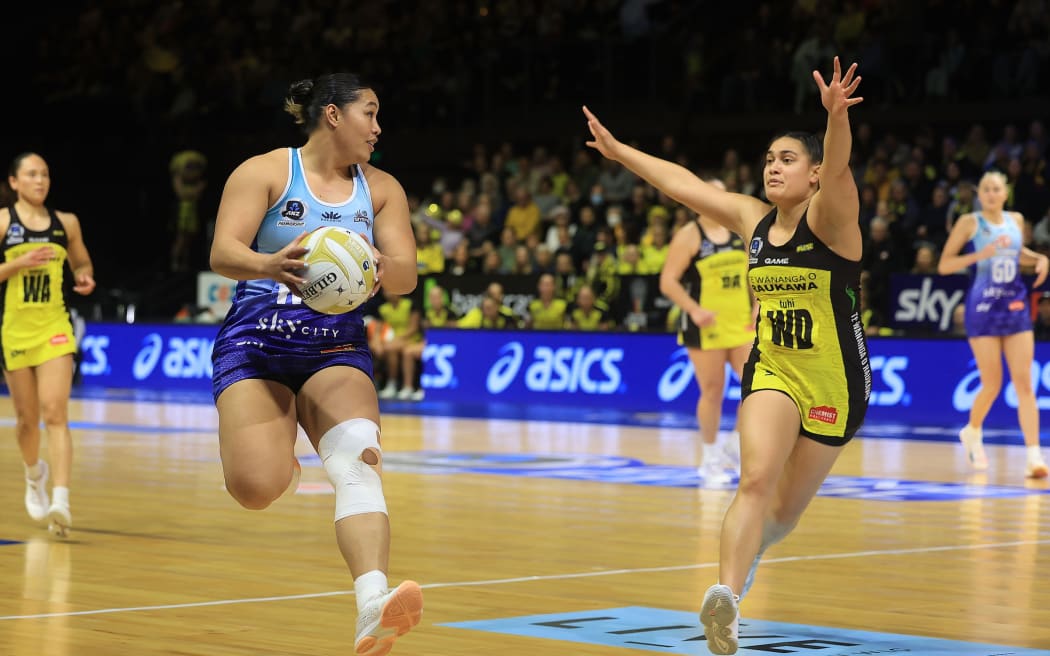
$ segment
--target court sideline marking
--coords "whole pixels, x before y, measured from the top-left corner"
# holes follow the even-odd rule
[[[192,608],[239,604],[310,599],[353,594],[353,590],[314,593],[169,604],[22,615],[0,616],[0,621],[35,619]],[[425,589],[486,586],[539,581],[560,580],[628,574],[651,573],[716,568],[718,562],[685,565],[608,570],[458,582],[433,583],[420,585]],[[1050,544],[1050,539],[1042,540],[1028,540],[969,545],[957,545],[862,551],[833,554],[806,555],[764,559],[763,564],[885,556],[1002,548]]]

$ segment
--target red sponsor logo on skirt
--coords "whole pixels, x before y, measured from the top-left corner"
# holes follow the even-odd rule
[[[64,333],[62,334],[57,334],[51,337],[49,341],[50,345],[58,345],[65,344],[69,342],[69,337]]]
[[[825,423],[834,424],[837,420],[837,410],[835,407],[823,406],[817,406],[810,409],[808,415],[809,419]]]
[[[1016,300],[1011,302],[1008,306],[1009,311],[1020,311],[1025,309],[1025,302],[1020,300]]]

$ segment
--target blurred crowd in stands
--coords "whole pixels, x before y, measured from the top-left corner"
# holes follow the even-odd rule
[[[555,296],[569,305],[562,325],[566,325],[581,288],[596,298],[599,307],[612,307],[624,276],[659,274],[674,231],[696,218],[694,213],[663,195],[619,165],[583,148],[564,155],[539,147],[525,154],[507,142],[494,149],[480,143],[455,175],[437,177],[427,192],[409,191],[421,275],[463,276],[477,273],[487,277],[552,274]],[[991,136],[981,124],[973,124],[964,134],[936,136],[928,132],[875,134],[867,122],[856,125],[853,168],[861,198],[860,222],[866,240],[864,258],[867,321],[873,332],[888,325],[885,315],[892,273],[936,274],[940,250],[954,221],[962,214],[979,209],[975,183],[986,170],[1005,172],[1009,188],[1008,210],[1024,214],[1028,247],[1050,253],[1050,188],[1047,183],[1048,136],[1041,120],[1023,125],[1008,124]],[[694,163],[668,135],[655,154],[690,168],[703,178],[717,177],[729,190],[762,198],[761,167],[755,152],[744,156],[730,148],[716,164]],[[536,323],[527,312],[517,319],[522,326]],[[610,317],[622,327],[624,316]]]
[[[361,3],[344,0],[252,0],[232,8],[219,0],[187,0],[159,3],[142,0],[115,0],[103,3],[71,3],[60,13],[27,6],[30,56],[37,71],[23,91],[57,107],[76,101],[129,106],[138,122],[218,120],[225,126],[250,124],[257,108],[278,106],[290,80],[312,76],[336,66],[360,72],[377,81],[386,113],[402,125],[462,125],[491,118],[502,107],[620,98],[722,111],[755,111],[788,104],[799,113],[815,100],[810,72],[836,55],[861,62],[866,95],[883,105],[1046,96],[1050,54],[1050,16],[1044,0],[738,0],[734,2],[686,2],[679,0],[509,0],[505,1],[383,0]]]
[[[861,192],[868,331],[887,332],[888,279],[895,272],[933,272],[950,223],[976,203],[975,183],[982,172],[994,168],[1008,174],[1011,197],[1008,209],[1025,214],[1030,247],[1050,249],[1046,167],[1049,144],[1040,113],[1023,108],[1050,100],[1050,16],[1046,0],[741,0],[729,3],[635,0],[390,1],[306,0],[296,3],[254,0],[235,9],[218,0],[185,0],[170,3],[118,0],[104,3],[75,2],[59,13],[31,6],[11,37],[33,63],[33,74],[20,82],[20,92],[34,103],[8,103],[4,111],[43,135],[53,135],[54,117],[93,117],[73,147],[65,137],[34,144],[58,170],[55,195],[90,223],[105,216],[113,202],[90,176],[126,159],[132,141],[137,155],[124,180],[138,189],[124,199],[129,216],[155,217],[157,207],[172,207],[172,217],[139,223],[142,240],[159,224],[171,249],[171,273],[204,269],[215,200],[233,163],[266,147],[286,146],[293,127],[279,109],[290,81],[338,68],[362,73],[376,85],[392,143],[399,131],[464,136],[459,152],[441,152],[442,163],[410,177],[404,170],[430,150],[424,140],[402,149],[395,160],[376,162],[406,182],[419,248],[421,325],[425,323],[431,284],[476,275],[496,281],[527,278],[529,291],[477,312],[462,324],[665,330],[641,309],[635,279],[658,273],[674,230],[694,218],[690,212],[583,147],[583,121],[575,134],[541,130],[546,115],[578,116],[581,100],[617,107],[616,134],[742,193],[762,196],[760,147],[704,148],[713,141],[695,117],[754,117],[748,128],[760,141],[780,129],[815,126],[804,117],[820,110],[810,72],[836,56],[860,62],[865,102],[856,112],[853,169]],[[529,141],[494,139],[473,143],[470,127],[503,125],[510,111],[533,113],[537,131]],[[98,241],[100,285],[119,277],[106,266],[131,266],[131,254],[109,259],[102,239]],[[895,124],[885,117],[900,108],[921,109],[923,121]],[[207,181],[187,174],[188,150],[207,162]],[[654,126],[646,117],[670,110],[682,124]],[[169,290],[150,290],[144,300],[173,297]],[[142,170],[165,171],[169,176],[145,179]],[[971,108],[967,123],[960,123],[959,107]],[[451,319],[468,309],[450,303]]]

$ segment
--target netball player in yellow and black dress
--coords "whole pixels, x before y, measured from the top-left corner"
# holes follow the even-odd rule
[[[759,305],[756,342],[744,371],[740,415],[741,475],[737,491],[722,523],[719,582],[706,591],[700,613],[709,649],[715,654],[733,654],[738,650],[739,597],[745,595],[762,550],[785,536],[796,524],[831,469],[842,449],[860,427],[867,407],[871,379],[864,333],[859,314],[860,261],[862,253],[858,193],[849,165],[852,140],[847,109],[863,99],[851,97],[860,83],[855,64],[843,73],[837,57],[830,83],[816,71],[812,72],[828,116],[823,143],[811,134],[789,132],[776,136],[767,147],[763,176],[765,193],[771,204],[749,196],[724,191],[702,181],[682,166],[645,154],[618,141],[584,108],[593,140],[588,143],[674,199],[747,239],[750,266],[749,283]]]
[[[4,375],[16,412],[16,432],[26,471],[26,510],[34,521],[48,520],[52,532],[63,537],[72,524],[69,499],[69,488],[72,466],[72,441],[68,425],[68,404],[74,372],[74,357],[77,347],[63,292],[63,283],[67,260],[73,272],[73,291],[87,295],[95,288],[92,263],[82,237],[79,221],[73,213],[57,212],[44,205],[50,188],[49,168],[38,154],[26,153],[14,158],[7,181],[17,198],[10,206],[0,209],[0,233],[3,237],[3,262],[0,266],[0,348]],[[45,426],[53,472],[54,489],[50,500],[46,488],[50,472],[47,463],[39,458],[41,421]]]
[[[421,339],[405,346],[402,352],[402,363],[401,368],[402,386],[397,398],[404,400],[421,401],[424,397],[425,393],[421,386],[416,388],[417,367],[421,361],[426,345],[427,332],[432,328],[440,328],[453,326],[459,317],[447,303],[446,290],[434,282],[426,291],[427,301],[421,324]]]
[[[702,443],[701,465],[698,471],[703,485],[722,485],[732,481],[728,470],[735,470],[739,462],[739,437],[736,431],[720,445],[718,439],[725,385],[725,367],[728,363],[740,379],[755,337],[752,301],[747,284],[748,257],[742,238],[711,219],[698,216],[696,220],[678,230],[672,239],[660,277],[660,290],[678,309],[678,343],[686,348],[700,391],[696,412]],[[713,179],[709,184],[724,190],[724,184]]]

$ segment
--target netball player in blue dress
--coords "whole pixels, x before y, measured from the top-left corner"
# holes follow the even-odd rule
[[[1034,285],[1039,286],[1047,276],[1048,258],[1023,246],[1022,228],[1025,220],[1019,213],[1003,211],[1007,195],[1006,177],[1000,172],[987,172],[980,180],[978,192],[982,210],[962,215],[952,229],[941,255],[938,270],[942,274],[956,273],[976,264],[976,270],[966,303],[965,324],[967,335],[979,372],[981,387],[969,412],[969,421],[959,434],[972,466],[978,470],[988,469],[988,462],[983,447],[982,424],[1002,387],[1002,360],[1004,356],[1017,395],[1019,422],[1027,449],[1026,478],[1045,478],[1049,472],[1039,447],[1039,413],[1034,392],[1031,371],[1034,354],[1034,340],[1027,288],[1020,275],[1020,265],[1034,265],[1037,276]],[[974,247],[973,253],[959,254],[963,247],[970,240]]]
[[[390,530],[381,478],[380,415],[361,310],[339,315],[324,315],[307,308],[296,294],[306,250],[296,244],[307,231],[334,224],[365,235],[376,248],[377,272],[384,288],[395,294],[411,293],[417,282],[416,249],[404,190],[392,176],[368,164],[380,133],[378,95],[355,75],[340,73],[292,84],[285,106],[309,136],[303,147],[279,149],[247,159],[232,172],[225,186],[219,208],[210,258],[213,271],[239,281],[231,308],[219,332],[213,349],[213,392],[219,416],[220,451],[227,491],[246,509],[264,509],[297,481],[299,466],[293,450],[299,424],[320,456],[335,491],[335,529],[338,546],[354,578],[358,614],[354,653],[375,656],[389,652],[393,640],[417,624],[423,608],[419,584],[407,580],[391,591],[387,582]]]

